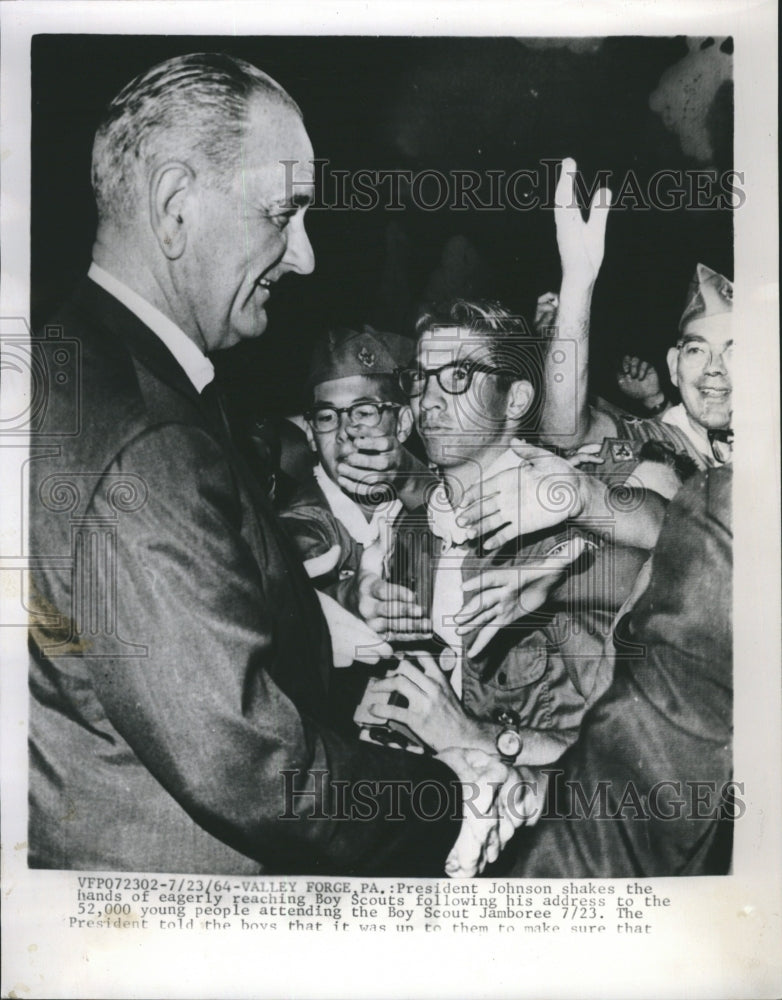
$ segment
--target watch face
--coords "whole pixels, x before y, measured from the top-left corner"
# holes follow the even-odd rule
[[[496,742],[497,749],[501,756],[505,758],[515,759],[520,752],[523,744],[521,736],[516,732],[512,730],[504,730],[498,736]]]

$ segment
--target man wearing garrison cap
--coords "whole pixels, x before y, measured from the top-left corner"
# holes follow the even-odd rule
[[[613,418],[616,428],[610,436],[626,438],[641,445],[639,456],[643,463],[651,448],[667,448],[673,455],[671,465],[682,479],[682,471],[718,467],[730,460],[732,441],[731,421],[732,413],[732,282],[699,262],[689,286],[686,305],[679,323],[679,335],[675,344],[668,350],[667,359],[671,381],[679,391],[681,402],[656,417],[641,419],[618,413]],[[656,451],[648,456],[654,462],[660,462]],[[671,491],[678,489],[678,481],[674,480]],[[648,483],[655,489],[657,480]]]
[[[679,324],[680,335],[676,345],[668,351],[668,363],[671,380],[680,392],[681,403],[667,411],[661,419],[666,425],[680,429],[703,458],[707,465],[721,465],[729,458],[731,441],[732,393],[731,371],[733,342],[732,325],[733,286],[730,281],[702,264],[698,264],[689,288],[688,301]]]
[[[365,548],[378,542],[377,551],[383,552],[390,546],[391,526],[405,503],[408,507],[420,502],[419,485],[430,476],[422,466],[418,475],[411,475],[415,460],[402,446],[414,426],[411,410],[398,385],[397,371],[408,364],[414,351],[413,341],[389,332],[379,332],[366,325],[360,330],[341,328],[328,332],[315,348],[309,367],[310,406],[305,415],[307,436],[316,461],[312,477],[297,488],[281,512],[284,525],[299,550],[318,590],[344,607],[354,606],[357,577]],[[368,670],[364,664],[354,664],[351,669],[339,669],[331,681],[330,696],[332,716],[348,725],[366,684]],[[350,621],[345,610],[337,632],[353,635],[364,663],[373,662],[390,650],[380,636],[367,648],[372,632],[366,624]],[[335,665],[345,668],[347,664],[335,656]],[[332,628],[332,643],[340,640]]]
[[[606,216],[610,201],[609,191],[595,197],[588,221],[584,222],[573,198],[576,164],[565,159],[557,190],[555,217],[563,278],[559,297],[549,296],[551,333],[545,376],[545,397],[540,424],[542,441],[564,448],[575,448],[588,443],[602,443],[603,472],[632,454],[629,471],[645,485],[666,496],[674,495],[683,479],[696,470],[721,466],[730,460],[732,440],[732,282],[699,262],[690,285],[676,343],[667,353],[670,376],[682,402],[653,417],[637,418],[612,407],[608,410],[589,405],[589,316],[592,294],[602,261]],[[563,359],[571,358],[572,377],[562,378]]]

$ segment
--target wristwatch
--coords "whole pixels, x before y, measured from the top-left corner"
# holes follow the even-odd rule
[[[510,764],[515,763],[523,747],[524,742],[520,733],[521,721],[518,713],[511,709],[505,708],[496,711],[494,718],[501,728],[496,737],[495,743],[498,754],[503,761]]]

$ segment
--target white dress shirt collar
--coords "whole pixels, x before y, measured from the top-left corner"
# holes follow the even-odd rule
[[[164,343],[181,367],[199,394],[214,379],[214,368],[211,362],[196,345],[176,324],[121,281],[93,262],[87,276],[125,306]]]
[[[380,537],[382,524],[392,524],[402,506],[398,499],[379,504],[373,514],[372,518],[368,521],[361,507],[331,480],[322,465],[318,463],[313,470],[315,478],[322,491],[333,514],[343,525],[354,540],[366,548]]]

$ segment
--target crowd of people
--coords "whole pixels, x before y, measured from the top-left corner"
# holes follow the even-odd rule
[[[53,390],[43,438],[81,406],[81,432],[31,463],[31,549],[41,558],[31,576],[30,865],[41,867],[231,873],[269,871],[470,876],[487,872],[547,876],[718,874],[729,870],[736,795],[732,784],[731,477],[731,282],[698,263],[667,358],[675,405],[646,361],[625,358],[618,385],[639,404],[632,414],[589,394],[590,303],[603,258],[611,193],[598,191],[585,219],[575,199],[575,162],[562,163],[553,216],[563,272],[560,291],[541,295],[532,327],[497,302],[459,298],[424,309],[413,331],[340,328],[323,332],[309,365],[307,410],[275,437],[233,419],[207,355],[263,333],[273,283],[290,271],[305,276],[316,263],[303,223],[312,192],[314,156],[298,105],[257,68],[229,56],[196,54],[168,60],[136,78],[114,99],[96,135],[92,170],[99,220],[90,274],[54,322],[80,341],[79,398]]]

